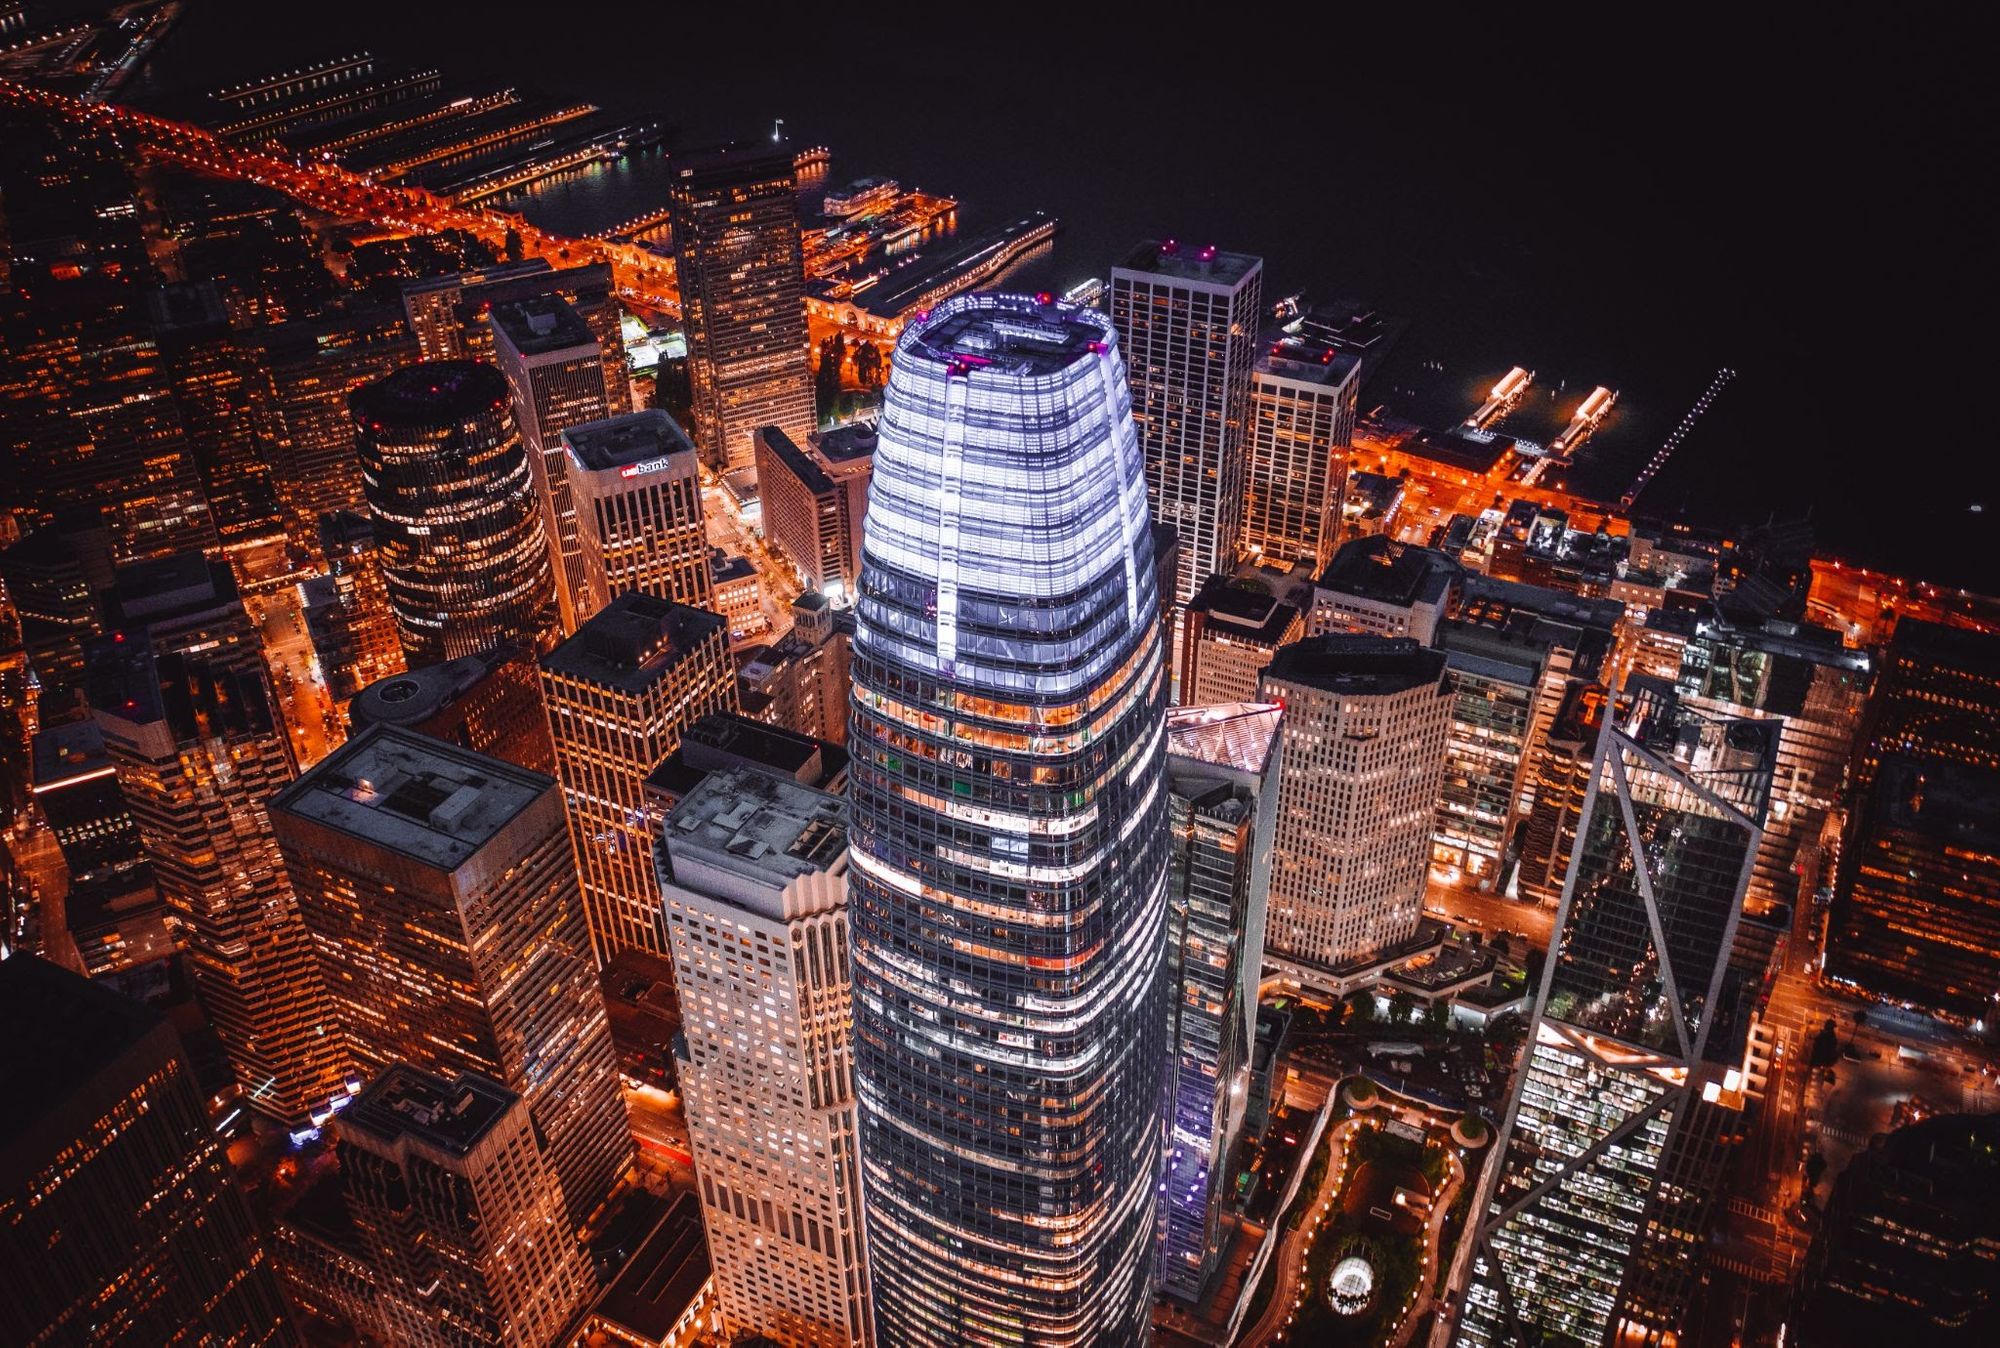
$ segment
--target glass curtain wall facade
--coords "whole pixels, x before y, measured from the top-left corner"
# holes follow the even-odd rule
[[[1143,465],[1130,416],[1126,374],[1110,325],[1092,311],[990,293],[955,299],[912,322],[899,340],[876,452],[853,660],[850,911],[864,1191],[878,1340],[880,1345],[1127,1345],[1145,1341],[1151,1304],[1166,1062],[1165,947],[1164,655]]]
[[[1605,717],[1555,936],[1531,1025],[1528,1057],[1474,1212],[1482,1213],[1455,1343],[1481,1346],[1532,1342],[1598,1344],[1629,1326],[1643,1338],[1661,1329],[1632,1308],[1635,1273],[1660,1261],[1680,1133],[1697,1107],[1699,1075],[1712,1030],[1729,1018],[1723,980],[1772,785],[1777,749],[1776,723],[1709,716],[1681,702],[1666,682],[1635,675],[1615,715]]]
[[[1172,1052],[1170,1135],[1161,1210],[1163,1290],[1190,1302],[1198,1302],[1218,1266],[1228,1230],[1222,1225],[1230,1161],[1245,1118],[1263,948],[1282,708],[1269,704],[1235,703],[1174,709],[1168,713],[1171,836],[1168,922]]]

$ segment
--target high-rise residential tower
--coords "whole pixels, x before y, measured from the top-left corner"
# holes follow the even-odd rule
[[[601,349],[589,327],[560,296],[547,295],[495,305],[488,315],[494,337],[494,360],[511,389],[515,414],[533,479],[553,569],[563,631],[572,633],[582,620],[586,586],[577,519],[562,433],[581,423],[599,421],[616,410],[609,405]]]
[[[1228,1188],[1230,1158],[1244,1121],[1256,1029],[1283,709],[1269,704],[1235,703],[1169,710],[1167,768],[1170,787],[1169,976],[1172,1035],[1168,1156],[1161,1204],[1163,1288],[1184,1300],[1199,1301],[1222,1253],[1225,1230],[1220,1220]]]
[[[1778,738],[1776,722],[1715,717],[1684,704],[1665,682],[1634,675],[1615,714],[1600,718],[1594,766],[1548,960],[1530,1023],[1527,1059],[1472,1209],[1474,1232],[1461,1257],[1460,1279],[1470,1272],[1453,1341],[1477,1346],[1546,1341],[1601,1343],[1629,1334],[1649,1343],[1677,1331],[1699,1238],[1684,1219],[1690,1197],[1712,1193],[1716,1178],[1699,1164],[1710,1143],[1701,1111],[1734,1084],[1713,1051],[1737,1023],[1728,958],[1771,790]]]
[[[377,1073],[398,1059],[439,1074],[471,1071],[491,1077],[524,1096],[563,1190],[570,1220],[578,1226],[603,1203],[627,1171],[633,1148],[559,794],[551,779],[412,731],[381,726],[351,740],[271,801],[272,820],[355,1064]]]
[[[1327,634],[1282,647],[1261,676],[1259,699],[1286,707],[1266,944],[1268,956],[1305,982],[1392,948],[1414,936],[1419,923],[1453,702],[1444,674],[1445,657],[1410,638]]]
[[[1176,527],[1180,549],[1175,601],[1189,602],[1209,575],[1232,571],[1241,543],[1251,371],[1258,358],[1258,334],[1263,323],[1261,259],[1168,241],[1142,243],[1111,272],[1110,312],[1129,370],[1133,418],[1145,458],[1149,498],[1154,517]]]
[[[175,653],[155,657],[143,629],[98,637],[89,651],[89,698],[199,997],[222,1045],[249,1108],[296,1126],[343,1096],[347,1060],[304,926],[273,837],[265,801],[294,777],[294,766],[261,673]]]
[[[805,306],[802,247],[792,151],[786,146],[749,144],[681,157],[673,167],[671,206],[678,284],[683,305],[693,389],[694,438],[707,462],[722,472],[753,466],[753,435],[761,426],[776,426],[799,442],[814,428],[815,414]]]
[[[557,614],[549,551],[528,458],[510,411],[507,382],[495,367],[467,361],[437,361],[404,367],[350,395],[350,406],[384,578],[408,662],[412,668],[481,653],[510,640],[545,648],[556,632]]]
[[[676,1051],[723,1329],[732,1342],[756,1333],[798,1348],[868,1348],[872,1346],[856,1134],[847,917],[846,810],[840,798],[754,768],[732,767],[710,774],[677,805],[662,829],[660,895],[684,1017]]]
[[[627,590],[698,607],[709,607],[713,589],[696,451],[680,427],[663,411],[646,409],[564,430],[565,462],[582,563],[584,596],[575,613],[579,625]]]
[[[685,728],[706,714],[738,709],[735,669],[728,655],[725,619],[714,613],[628,590],[540,662],[540,678],[594,951],[600,965],[620,950],[634,946],[658,953],[665,949],[652,847],[659,822],[646,807],[644,782],[678,747]]]
[[[7,1083],[0,1109],[0,1266],[6,1269],[7,1294],[0,1298],[0,1341],[21,1345],[111,1343],[242,1348],[295,1343],[257,1227],[236,1188],[197,1080],[171,1024],[140,1004],[31,955],[18,952],[0,964],[0,1081]]]
[[[858,1098],[876,1331],[880,1345],[1133,1344],[1146,1338],[1153,1279],[1165,1055],[1165,668],[1144,472],[1114,330],[1092,310],[984,293],[943,303],[900,335],[876,451],[853,659],[851,886]]]
[[[1287,564],[1308,562],[1315,576],[1326,567],[1338,545],[1350,451],[1357,418],[1359,359],[1316,342],[1288,337],[1280,330],[1270,335],[1252,370],[1242,550],[1264,561]]]

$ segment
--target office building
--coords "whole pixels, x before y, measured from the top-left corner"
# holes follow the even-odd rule
[[[705,717],[686,728],[680,748],[647,778],[645,795],[656,818],[664,818],[698,783],[711,773],[730,767],[751,767],[839,796],[846,788],[848,757],[844,749],[828,741],[784,730],[736,713],[717,713]]]
[[[494,309],[514,301],[560,298],[587,326],[600,349],[608,407],[613,414],[625,412],[632,406],[618,295],[610,265],[601,263],[557,269],[544,259],[528,259],[473,271],[415,279],[403,284],[403,313],[422,360],[470,359],[493,360],[495,333],[489,317]]]
[[[406,663],[389,600],[372,520],[343,510],[320,518],[319,539],[325,574],[304,583],[306,625],[330,695],[344,703],[370,684],[405,671]]]
[[[232,568],[227,563],[188,552],[121,566],[103,607],[113,633],[144,641],[156,655],[183,654],[197,656],[207,663],[253,673],[261,680],[265,670],[261,634],[243,604]]]
[[[1637,675],[1617,716],[1601,720],[1578,857],[1566,882],[1550,956],[1531,1021],[1527,1059],[1472,1209],[1474,1230],[1456,1274],[1465,1287],[1454,1342],[1511,1345],[1536,1336],[1590,1343],[1678,1334],[1698,1249],[1685,1191],[1713,1192],[1714,1124],[1700,1112],[1730,1086],[1728,1057],[1711,1046],[1740,1032],[1728,959],[1776,768],[1777,734],[1773,722],[1712,717],[1680,702],[1669,685]]]
[[[486,1075],[524,1096],[561,1185],[571,1223],[579,1226],[600,1207],[627,1172],[632,1148],[558,789],[549,778],[402,728],[378,727],[354,738],[271,801],[272,820],[352,1058],[363,1071],[379,1072],[399,1060],[432,1072]]]
[[[1451,882],[1489,891],[1504,882],[1521,798],[1527,794],[1525,779],[1535,765],[1534,722],[1545,682],[1548,648],[1537,640],[1446,620],[1438,630],[1437,646],[1446,656],[1446,680],[1453,700],[1445,764],[1434,824],[1432,863]]]
[[[948,301],[902,331],[895,356],[876,455],[854,649],[850,833],[857,1084],[876,1334],[885,1347],[1043,1342],[1120,1346],[1145,1339],[1152,1301],[1165,1042],[1164,659],[1142,454],[1130,424],[1115,331],[1093,311],[983,293]]]
[[[355,390],[418,360],[417,348],[398,308],[373,307],[326,317],[289,322],[257,333],[255,361],[264,382],[255,401],[258,435],[271,466],[272,485],[285,527],[295,547],[308,551],[317,545],[318,521],[331,511],[366,512],[366,494],[348,397]]]
[[[1434,812],[1442,781],[1453,703],[1442,654],[1411,639],[1341,634],[1312,637],[1280,649],[1261,677],[1259,700],[1285,707],[1266,944],[1267,957],[1304,982],[1327,977],[1342,967],[1390,951],[1416,934],[1421,915]]]
[[[535,1348],[558,1343],[572,1316],[597,1289],[593,1275],[568,1226],[562,1190],[543,1153],[531,1112],[519,1094],[472,1072],[448,1078],[398,1062],[382,1071],[343,1112],[337,1123],[342,1186],[362,1257],[373,1271],[377,1314],[388,1341],[420,1348],[460,1348],[464,1345]]]
[[[733,1341],[752,1334],[804,1348],[866,1348],[875,1341],[870,1326],[853,1083],[844,802],[788,779],[746,768],[710,774],[666,819],[659,844],[660,894],[684,1017],[676,1050],[723,1334]]]
[[[671,959],[642,949],[628,948],[617,953],[601,967],[599,980],[608,1012],[610,1029],[621,1073],[632,1081],[664,1091],[678,1090],[678,1076],[673,1056],[673,1045],[683,1029]]]
[[[1310,337],[1289,337],[1281,330],[1268,333],[1251,372],[1242,550],[1266,563],[1307,564],[1316,576],[1328,566],[1339,543],[1349,459],[1356,422],[1360,359]]]
[[[1588,790],[1603,714],[1611,699],[1605,686],[1578,679],[1569,681],[1537,758],[1531,804],[1520,833],[1521,841],[1514,883],[1517,896],[1553,908],[1560,900]]]
[[[522,299],[553,293],[548,284],[554,268],[543,258],[498,263],[483,269],[418,278],[405,282],[400,290],[404,316],[417,345],[419,360],[432,361],[477,358],[477,347],[489,347],[493,335],[484,325],[488,311],[477,303],[465,305],[467,292],[487,290],[506,299]],[[497,288],[523,283],[531,288],[520,294],[506,294]],[[474,329],[484,329],[479,336],[468,335]]]
[[[1282,709],[1265,703],[1172,708],[1167,719],[1170,834],[1168,897],[1168,953],[1172,1042],[1168,1152],[1161,1205],[1163,1290],[1190,1302],[1199,1302],[1224,1250],[1223,1209],[1230,1197],[1231,1163],[1248,1104],[1270,875],[1270,838],[1274,826]]]
[[[197,1345],[290,1345],[296,1342],[252,1216],[233,1184],[222,1145],[178,1036],[157,1012],[24,952],[0,962],[0,1079],[7,1083],[0,1109],[0,1265],[7,1269],[8,1294],[0,1300],[0,1340],[12,1344],[125,1343],[193,1348]]]
[[[1987,1342],[2000,1330],[2000,1268],[1992,1254],[2000,1242],[2000,1172],[1991,1159],[2000,1148],[2000,1115],[1949,1114],[1913,1123],[1877,1137],[1838,1174],[1805,1262],[1793,1332],[1800,1342],[1854,1342],[1943,1344]]]
[[[1958,763],[1986,770],[2000,770],[2000,635],[1940,625],[1913,618],[1901,618],[1883,656],[1856,760],[1856,784],[1864,790],[1871,784],[1877,763],[1893,754]]]
[[[1304,613],[1257,587],[1214,575],[1205,582],[1187,607],[1182,628],[1181,701],[1184,705],[1203,706],[1255,700],[1259,675],[1277,649],[1304,636]]]
[[[100,728],[91,720],[46,725],[32,739],[32,791],[34,802],[60,850],[72,887],[111,874],[128,873],[144,866],[144,850],[138,829],[115,776],[115,767]]]
[[[1810,902],[1816,889],[1832,882],[1830,859],[1838,853],[1837,827],[1870,683],[1871,659],[1867,652],[1848,648],[1837,631],[1789,619],[1735,620],[1718,604],[1699,611],[1661,610],[1647,614],[1647,630],[1673,629],[1682,635],[1680,663],[1673,676],[1680,695],[1694,706],[1722,715],[1780,720],[1779,762],[1766,827],[1746,898],[1755,911]]]
[[[813,381],[809,360],[802,249],[792,150],[787,146],[746,144],[676,158],[670,196],[677,283],[682,301],[693,390],[693,436],[706,461],[720,473],[753,466],[755,431],[774,425],[796,442],[804,440],[815,424]]]
[[[873,426],[864,424],[818,433],[799,446],[780,427],[760,427],[755,436],[755,458],[762,513],[762,531],[770,546],[794,566],[807,590],[822,593],[840,604],[852,603],[858,584],[869,482],[877,433]]]
[[[2000,1012],[2000,772],[1893,753],[1876,762],[1873,782],[1859,802],[1828,927],[1825,973],[1830,980],[1963,1021],[1993,1023]]]
[[[544,650],[556,635],[557,614],[549,551],[526,452],[509,410],[507,381],[493,367],[470,362],[428,362],[403,368],[352,393],[349,402],[388,596],[409,666],[417,667],[482,653],[511,640]]]
[[[764,608],[764,591],[760,574],[749,558],[738,555],[726,555],[717,549],[711,557],[712,604],[728,621],[732,642],[767,632],[772,624]]]
[[[1395,542],[1385,535],[1371,535],[1343,544],[1317,581],[1309,624],[1310,633],[1356,632],[1386,637],[1411,637],[1424,644],[1433,643],[1439,622],[1454,608],[1462,581],[1462,568],[1442,553]]]
[[[499,303],[487,315],[494,335],[493,359],[507,381],[534,484],[554,575],[563,632],[576,631],[587,584],[562,433],[571,427],[604,419],[615,410],[608,402],[601,350],[587,325],[559,295]]]
[[[599,965],[628,946],[663,952],[659,892],[651,855],[658,821],[647,812],[643,782],[678,746],[685,727],[709,713],[736,710],[736,683],[721,616],[628,590],[540,662],[541,685],[593,948]]]
[[[115,559],[125,562],[216,546],[215,530],[195,459],[151,323],[125,285],[80,279],[64,283],[48,304],[10,306],[0,317],[0,448],[18,478],[17,495],[36,515],[46,517],[85,507],[100,511]],[[36,186],[42,194],[57,191],[44,175]]]
[[[1258,356],[1258,333],[1263,323],[1262,264],[1258,258],[1176,243],[1149,241],[1141,244],[1111,271],[1110,312],[1129,371],[1132,415],[1144,456],[1152,515],[1178,530],[1180,553],[1174,600],[1185,605],[1210,575],[1233,571],[1241,544],[1250,377]]]
[[[371,684],[354,697],[347,709],[350,731],[357,735],[371,725],[401,726],[545,775],[555,774],[555,753],[542,700],[538,662],[530,648],[509,643],[484,653],[411,670]]]
[[[697,607],[709,607],[712,587],[696,452],[690,440],[665,412],[649,409],[569,428],[563,432],[568,489],[574,510],[581,561],[583,601],[576,606],[579,625],[622,593],[632,591]]]
[[[807,590],[792,603],[793,627],[771,647],[761,647],[739,667],[740,694],[744,710],[770,725],[838,745],[846,742],[850,679],[852,627],[851,610],[834,611],[824,594]]]
[[[295,768],[261,674],[175,653],[155,656],[142,632],[98,637],[90,649],[89,698],[199,998],[223,1047],[246,1106],[296,1127],[343,1095],[347,1063],[301,917],[277,853],[265,801],[293,778]]]
[[[1582,597],[1558,590],[1468,573],[1460,577],[1457,604],[1451,615],[1462,627],[1476,627],[1524,641],[1543,652],[1544,673],[1526,754],[1537,766],[1569,684],[1574,680],[1602,682],[1610,678],[1610,666],[1627,609],[1616,599]],[[1525,814],[1533,804],[1538,772],[1526,774],[1516,810]]]
[[[0,553],[0,579],[18,622],[24,655],[47,699],[58,701],[81,680],[83,644],[102,629],[102,606],[98,595],[111,584],[109,536],[99,524],[96,511],[83,511],[36,530]]]
[[[255,345],[231,324],[222,296],[212,279],[153,288],[147,296],[153,331],[218,539],[225,548],[238,547],[276,536],[279,523],[270,467],[256,439],[254,405],[262,384]]]

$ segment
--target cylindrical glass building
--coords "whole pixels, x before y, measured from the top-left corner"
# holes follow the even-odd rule
[[[511,640],[546,650],[557,630],[553,575],[527,458],[509,404],[508,386],[498,369],[480,362],[453,360],[408,365],[351,393],[349,403],[388,599],[410,668],[483,653]]]
[[[953,300],[908,325],[898,343],[874,462],[853,656],[850,909],[855,978],[856,1074],[871,1277],[881,1348],[915,1345],[1134,1345],[1148,1338],[1163,1085],[1166,826],[1163,651],[1143,468],[1114,331],[1095,311],[985,293]]]

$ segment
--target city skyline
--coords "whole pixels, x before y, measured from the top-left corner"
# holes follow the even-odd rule
[[[523,17],[359,1],[270,30],[240,0],[0,0],[0,936],[10,1086],[0,1112],[8,1341],[505,1348],[1289,1348],[1295,1344],[1786,1348],[1840,1337],[1978,1343],[2000,1334],[1991,1131],[2000,1111],[2000,473],[1944,435],[1901,464],[1909,424],[1978,425],[1971,343],[1930,340],[1964,293],[1975,71],[1947,25],[1873,24],[1865,69],[1836,57],[1848,23],[1701,35],[1689,20],[1636,50],[1430,24],[1414,43],[1347,28],[1334,63],[1266,65],[1255,98],[1231,97],[1230,21],[1113,29],[959,14],[834,32],[732,14]]]

